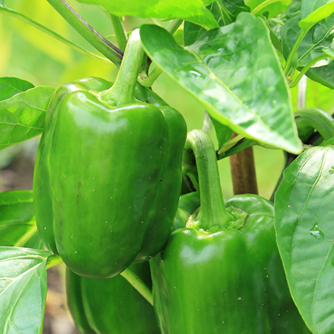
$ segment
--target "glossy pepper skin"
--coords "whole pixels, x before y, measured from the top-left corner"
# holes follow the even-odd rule
[[[188,221],[187,228],[180,228],[174,231],[166,247],[150,262],[152,271],[154,306],[162,333],[167,334],[240,334],[274,334],[310,333],[300,316],[291,298],[277,248],[273,223],[273,205],[268,201],[256,195],[242,195],[234,197],[224,205],[220,187],[215,153],[210,139],[201,131],[193,131],[188,136],[186,147],[189,154],[193,151],[198,169],[201,205],[198,214]]]
[[[181,166],[182,152],[186,136],[186,125],[182,116],[175,110],[167,106],[157,107],[151,104],[140,102],[134,98],[135,85],[143,54],[137,57],[140,41],[133,37],[129,42],[119,73],[112,88],[105,90],[105,82],[94,78],[63,85],[56,90],[47,113],[45,129],[38,152],[34,177],[34,197],[37,225],[42,238],[49,249],[59,254],[71,270],[80,275],[97,278],[108,278],[117,275],[135,260],[141,261],[146,260],[158,253],[166,242],[171,232],[181,187]]]
[[[77,328],[81,334],[160,334],[153,308],[130,284],[127,280],[120,275],[110,279],[103,280],[84,277],[76,275],[67,268],[66,284],[67,298],[68,305]],[[144,261],[143,263],[134,263],[129,267],[135,274],[139,276],[150,289],[152,285],[150,274],[149,263]]]

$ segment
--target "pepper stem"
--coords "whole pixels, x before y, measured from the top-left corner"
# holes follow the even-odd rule
[[[134,95],[135,87],[137,80],[138,74],[140,70],[143,60],[144,54],[142,47],[139,33],[139,29],[135,29],[131,34],[128,41],[122,61],[121,66],[117,75],[116,80],[113,86],[108,90],[104,91],[99,94],[100,97],[109,104],[116,106],[128,104],[136,101]]]
[[[192,130],[188,135],[185,147],[185,152],[183,157],[184,163],[188,164],[192,162],[194,157],[198,173],[200,197],[201,204],[199,212],[196,218],[196,226],[205,230],[208,230],[214,226],[218,226],[221,228],[227,228],[232,220],[234,219],[226,209],[221,188],[217,163],[217,157],[211,140],[205,132],[201,130]]]

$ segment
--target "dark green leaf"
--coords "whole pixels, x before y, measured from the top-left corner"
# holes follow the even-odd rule
[[[15,190],[6,192],[0,193],[0,246],[23,246],[28,239],[37,232],[36,224],[34,214],[33,198],[32,191],[26,190]]]
[[[7,99],[17,94],[32,88],[34,87],[34,85],[27,81],[18,78],[8,77],[1,77],[0,80],[0,101]]]
[[[333,223],[334,219],[333,203],[334,199],[334,149],[329,147],[318,147],[307,150],[294,161],[285,171],[283,180],[277,192],[275,200],[275,223],[278,245],[292,296],[304,320],[313,333],[320,334],[334,333],[334,291],[331,286],[334,279],[334,249],[333,245],[334,235]]]
[[[24,334],[36,334],[41,333],[44,313],[47,287],[47,280],[46,269],[47,257],[52,254],[46,251],[42,251],[25,248],[5,247],[0,247],[0,260],[1,264],[0,269],[0,333],[5,334],[17,333]]]
[[[220,0],[211,3],[207,8],[213,14],[215,19],[220,27],[227,25],[235,21],[235,17],[229,12],[225,5],[225,0]],[[204,28],[196,24],[189,22],[184,22],[184,45],[189,45],[195,43],[200,37],[200,36],[206,32]]]
[[[262,20],[248,13],[239,13],[236,23],[207,32],[194,44],[185,49],[177,44],[166,30],[156,26],[144,25],[141,29],[141,36],[144,48],[152,59],[172,78],[201,102],[212,118],[228,126],[236,132],[254,140],[296,153],[301,152],[301,144],[297,135],[288,89],[276,54],[270,41],[268,32]]]
[[[0,102],[0,149],[3,149],[14,144],[21,142],[38,135],[42,133],[44,126],[44,120],[47,107],[50,99],[53,93],[54,89],[50,87],[39,86],[20,93]]]
[[[287,58],[297,38],[301,32],[300,24],[307,32],[302,40],[297,50],[298,60],[296,66],[299,70],[306,66],[316,58],[324,54],[324,50],[330,48],[333,40],[334,34],[333,28],[334,24],[334,16],[329,8],[322,17],[315,14],[323,12],[323,7],[317,8],[327,1],[323,0],[313,2],[296,0],[288,7],[286,17],[288,18],[280,31],[280,36],[283,43],[283,55]],[[331,88],[334,88],[334,73],[329,62],[316,63],[306,74],[311,79]],[[316,24],[318,18],[325,18],[320,22]],[[334,11],[334,6],[333,3],[327,5],[332,6]],[[305,20],[301,21],[304,16],[306,16]]]
[[[179,0],[146,0],[143,6],[143,1],[135,0],[118,1],[102,0],[77,0],[80,2],[97,5],[104,7],[106,10],[115,15],[120,16],[152,17],[156,18],[173,19],[178,18],[198,24],[208,29],[216,28],[218,25],[210,11],[204,7],[208,5],[213,1],[193,0],[184,0],[180,2]]]

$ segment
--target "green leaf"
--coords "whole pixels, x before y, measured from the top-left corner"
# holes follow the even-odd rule
[[[264,12],[268,12],[269,13],[269,17],[274,17],[280,14],[284,13],[285,9],[287,8],[291,1],[292,0],[264,0],[266,1],[260,0],[248,0],[244,2],[246,3],[246,5],[250,7],[251,11],[254,15],[260,15]]]
[[[334,12],[333,5],[334,5],[333,0],[311,0],[313,1],[307,0],[308,1],[303,0],[301,4],[301,17],[302,21],[300,21],[300,27],[304,30],[308,30],[307,27],[312,24],[316,23],[329,16]]]
[[[141,27],[141,36],[144,49],[153,60],[160,67],[173,79],[201,102],[212,118],[229,127],[236,132],[252,139],[298,154],[301,150],[301,144],[298,138],[294,120],[288,88],[276,54],[270,41],[268,31],[262,20],[242,11],[238,17],[236,22],[227,26],[206,32],[197,42],[186,49],[178,45],[166,30],[152,25],[145,25]]]
[[[144,6],[142,1],[134,0],[113,1],[105,0],[77,0],[80,2],[102,6],[111,13],[118,16],[123,16],[150,17],[168,19],[173,19],[177,18],[189,21],[200,25],[208,29],[216,28],[218,25],[213,16],[205,6],[209,5],[212,1],[192,0],[185,0],[181,1],[177,0],[146,0]]]
[[[304,320],[312,332],[316,334],[334,333],[334,291],[331,286],[334,279],[334,248],[333,244],[334,234],[333,224],[334,218],[333,204],[334,198],[334,149],[330,147],[316,147],[307,150],[296,159],[285,171],[283,180],[277,192],[275,200],[275,224],[277,235],[277,241],[292,296]]]
[[[18,78],[8,77],[1,77],[0,80],[0,101],[7,99],[21,92],[25,91],[34,87],[34,85],[27,81]]]
[[[0,260],[1,264],[0,269],[0,332],[4,334],[18,333],[23,334],[41,333],[44,313],[47,287],[47,280],[46,269],[47,257],[52,254],[46,251],[35,250],[26,248],[4,247],[0,247]]]
[[[26,190],[14,190],[0,193],[0,246],[23,246],[37,231],[34,213],[33,198],[32,191]]]
[[[315,9],[315,13],[323,7],[316,9],[317,7],[322,5],[326,1],[322,0],[313,2],[296,0],[294,0],[287,10],[288,14],[288,18],[284,26],[280,29],[280,34],[283,44],[283,53],[285,58],[287,59],[297,39],[304,35],[297,49],[298,60],[296,66],[299,71],[309,64],[319,56],[326,56],[324,51],[330,49],[332,44],[334,35],[333,27],[334,25],[334,15],[329,15],[321,20],[321,22],[315,21],[311,24],[309,20],[309,26],[304,25],[305,29],[304,34],[299,26],[303,15],[312,18],[313,13],[308,16],[309,12]],[[316,63],[305,73],[308,77],[328,87],[333,88],[334,78],[334,72],[333,72],[329,61],[326,62],[322,61],[322,63]],[[309,7],[305,5],[309,3]]]
[[[38,135],[42,133],[44,126],[44,120],[47,107],[50,99],[53,93],[54,89],[50,87],[39,86],[20,93],[0,102],[0,149],[3,149],[14,144],[21,142]]]
[[[213,118],[211,118],[211,120],[213,124],[215,129],[216,135],[218,142],[218,147],[219,149],[230,139],[233,132],[231,129],[217,121]]]

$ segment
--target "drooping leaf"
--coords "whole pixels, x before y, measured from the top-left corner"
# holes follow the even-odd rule
[[[0,246],[13,246],[24,245],[35,232],[37,232],[36,224],[34,214],[33,198],[32,191],[26,190],[15,190],[0,193]]]
[[[53,93],[54,89],[50,87],[39,86],[20,93],[6,100],[0,101],[0,149],[3,149],[14,144],[21,142],[38,135],[43,131],[45,114],[49,101]]]
[[[45,305],[47,286],[46,265],[47,259],[51,254],[46,251],[35,250],[26,248],[6,247],[0,247],[0,260],[1,264],[0,269],[0,333],[7,334],[17,333],[24,334],[41,333]]]
[[[277,192],[275,200],[275,224],[277,235],[277,241],[292,296],[305,322],[314,334],[334,333],[334,292],[332,285],[334,278],[334,248],[333,244],[334,234],[333,224],[334,218],[333,204],[334,198],[334,147],[316,147],[307,150],[296,159],[285,171],[283,180]]]
[[[34,87],[34,85],[27,81],[18,78],[10,77],[1,77],[0,80],[0,101],[7,99],[21,92],[25,91]]]
[[[212,118],[228,126],[236,132],[252,139],[296,153],[301,152],[301,144],[298,138],[294,122],[290,98],[286,82],[276,54],[270,41],[268,31],[262,20],[244,12],[239,14],[236,22],[226,26],[206,32],[197,42],[186,49],[179,46],[165,29],[151,25],[144,25],[141,29],[141,37],[144,48],[151,58],[173,79],[201,102]]]
[[[140,0],[120,0],[116,1],[102,0],[77,0],[77,1],[101,6],[114,15],[121,16],[152,17],[156,18],[173,19],[178,18],[198,24],[208,29],[216,28],[218,25],[213,16],[205,6],[209,5],[213,0],[185,0],[181,1],[177,0],[148,0],[144,2]]]

